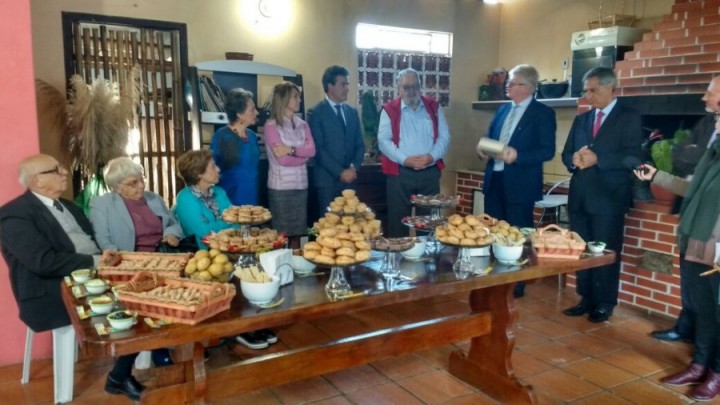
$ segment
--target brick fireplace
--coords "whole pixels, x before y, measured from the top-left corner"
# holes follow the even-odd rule
[[[616,70],[619,80],[617,94],[627,103],[651,115],[662,116],[676,114],[702,114],[704,106],[700,100],[711,78],[720,73],[720,0],[676,0],[670,12],[635,44],[634,50],[625,54],[625,60],[617,62]],[[676,316],[681,308],[679,282],[679,262],[675,239],[678,217],[667,213],[667,207],[649,203],[635,205],[626,216],[624,245],[621,254],[622,266],[619,298],[622,304],[642,308],[652,312]],[[455,190],[462,200],[456,211],[463,214],[472,214],[474,190],[482,188],[482,173],[458,170]],[[587,111],[589,107],[581,100],[577,113]],[[653,264],[665,263],[666,271],[659,271]],[[574,276],[568,275],[568,284],[574,287]],[[673,111],[658,109],[665,102]]]

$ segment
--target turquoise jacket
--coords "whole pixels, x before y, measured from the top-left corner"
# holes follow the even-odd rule
[[[213,232],[217,232],[224,229],[233,228],[238,226],[225,222],[220,218],[216,218],[212,212],[201,200],[194,196],[187,186],[178,193],[174,209],[174,213],[180,224],[185,235],[195,235],[198,246],[202,249],[208,249],[206,245],[202,243],[202,238]],[[215,198],[217,202],[220,214],[227,208],[232,205],[227,195],[223,189],[216,186],[212,186]]]

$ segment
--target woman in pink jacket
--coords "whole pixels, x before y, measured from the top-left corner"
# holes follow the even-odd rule
[[[300,109],[300,88],[292,82],[285,82],[274,86],[271,110],[271,118],[264,127],[267,152],[269,162],[268,191],[270,209],[273,216],[272,227],[279,231],[287,233],[291,247],[299,247],[299,237],[307,232],[307,219],[308,181],[306,162],[315,155],[315,147],[308,124],[295,115]]]

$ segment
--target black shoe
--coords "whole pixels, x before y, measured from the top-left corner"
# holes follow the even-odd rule
[[[237,336],[236,337],[236,341],[251,349],[258,350],[267,348],[269,345],[267,341],[264,336],[256,332],[250,332],[246,333],[243,333]]]
[[[278,340],[277,336],[272,330],[268,329],[264,329],[254,332],[257,334],[261,337],[265,339],[265,340],[268,344],[272,344],[277,343]]]
[[[122,394],[135,401],[139,401],[146,386],[141,385],[132,375],[123,381],[119,381],[108,375],[105,387],[105,391],[111,394]]]
[[[525,287],[527,285],[523,282],[518,282],[515,286],[513,292],[513,297],[516,298],[520,298],[524,296],[525,294]]]
[[[580,302],[580,303],[572,307],[565,309],[563,312],[564,315],[569,316],[575,317],[585,315],[585,314],[590,312],[590,309],[588,304],[587,304],[583,301]]]
[[[676,342],[674,341],[679,341],[687,343],[692,343],[692,338],[680,334],[674,329],[665,330],[653,331],[651,334],[652,337],[658,340]]]
[[[612,314],[612,310],[608,310],[603,308],[599,308],[593,311],[592,311],[588,317],[589,322],[598,323],[604,322],[608,320]]]
[[[171,365],[173,364],[169,351],[166,347],[162,349],[156,349],[151,351],[151,356],[153,363],[156,367],[161,367]]]

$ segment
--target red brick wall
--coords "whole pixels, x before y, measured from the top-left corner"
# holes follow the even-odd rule
[[[661,22],[654,25],[651,32],[644,34],[642,41],[634,45],[634,51],[625,53],[625,60],[616,63],[616,72],[619,79],[618,96],[628,96],[662,94],[704,93],[711,78],[720,72],[720,0],[676,0],[670,13],[664,16]]]

